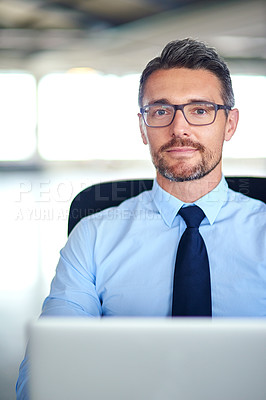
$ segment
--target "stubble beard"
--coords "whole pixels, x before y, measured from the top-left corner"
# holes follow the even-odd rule
[[[155,167],[158,172],[164,177],[171,181],[176,182],[182,182],[196,180],[201,179],[215,169],[220,162],[222,157],[222,152],[215,157],[214,153],[208,150],[202,145],[200,143],[194,142],[189,139],[184,138],[174,137],[171,141],[161,147],[157,153],[151,151],[152,160]],[[184,147],[186,146],[191,147],[196,149],[201,155],[201,159],[198,163],[194,165],[190,165],[186,159],[184,160],[181,159],[176,161],[175,165],[170,165],[167,161],[164,156],[164,152],[174,147]]]

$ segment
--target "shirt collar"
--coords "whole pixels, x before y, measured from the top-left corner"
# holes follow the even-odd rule
[[[184,203],[180,200],[166,191],[160,187],[156,179],[155,179],[153,184],[152,191],[152,195],[155,205],[162,217],[164,221],[168,226],[172,226],[174,220],[179,210],[182,206]]]
[[[225,202],[227,198],[228,185],[223,175],[220,183],[210,192],[204,196],[193,203],[185,203],[180,200],[174,196],[162,189],[155,178],[152,190],[152,194],[153,200],[157,208],[163,219],[168,226],[172,226],[172,225],[177,214],[182,206],[186,206],[192,204],[199,206],[204,212],[208,220],[211,225],[213,224],[220,210]]]
[[[225,203],[227,199],[228,185],[223,175],[222,178],[219,184],[210,192],[206,194],[206,195],[194,202],[194,204],[200,207],[204,212],[211,225],[213,224],[224,203]]]

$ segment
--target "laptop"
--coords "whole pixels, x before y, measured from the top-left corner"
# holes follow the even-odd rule
[[[31,400],[147,400],[266,400],[266,320],[219,319],[145,318],[140,319],[106,318],[99,319],[59,318],[41,318],[30,325],[30,360],[31,364],[30,385]]]

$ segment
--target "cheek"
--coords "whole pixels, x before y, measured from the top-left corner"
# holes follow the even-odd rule
[[[200,142],[206,149],[212,152],[216,152],[221,151],[224,141],[224,132],[221,132],[221,130],[214,131],[212,130],[210,131],[205,133],[204,138],[202,135],[202,139]]]
[[[160,129],[146,127],[146,136],[147,144],[149,144],[150,148],[156,150],[160,149],[163,145],[167,144],[172,138],[168,128],[158,128]]]
[[[148,134],[147,144],[149,145],[150,150],[154,153],[158,152],[161,147],[166,144],[166,142],[163,138],[158,135],[154,134]]]

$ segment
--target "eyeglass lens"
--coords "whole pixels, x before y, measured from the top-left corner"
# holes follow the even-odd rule
[[[214,121],[216,112],[215,106],[211,103],[191,103],[183,106],[183,111],[186,119],[189,123],[197,125],[203,125],[212,123]],[[155,105],[150,105],[144,108],[144,118],[147,125],[156,127],[166,126],[170,124],[174,117],[175,111],[175,107],[171,105],[159,104],[153,104]]]

